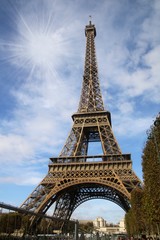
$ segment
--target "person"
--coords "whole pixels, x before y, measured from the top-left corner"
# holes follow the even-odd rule
[[[147,239],[145,234],[142,234],[141,239],[142,240],[146,240]]]

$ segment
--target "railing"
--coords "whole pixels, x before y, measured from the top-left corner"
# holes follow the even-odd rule
[[[121,161],[131,161],[131,154],[126,154],[118,155],[115,154],[111,155],[102,155],[90,156],[86,155],[82,156],[70,156],[54,157],[50,158],[50,160],[49,164],[63,163],[82,162],[97,162],[102,161],[107,162],[114,161],[112,162]]]
[[[61,221],[60,219],[56,219],[50,216],[45,215],[41,214],[37,214],[33,212],[7,204],[0,202],[0,240],[18,240],[22,239],[29,240],[35,239],[38,240],[42,240],[46,239],[51,240],[89,240],[117,240],[117,235],[104,233],[93,230],[88,232],[81,229],[79,227],[78,221],[76,220],[67,221],[66,223],[67,227],[63,233],[59,230],[55,230],[55,223]],[[31,230],[30,225],[30,220],[31,216],[36,216],[38,220],[34,226]],[[39,221],[40,216],[42,221]]]
[[[30,211],[7,204],[0,202],[0,240],[4,239],[8,240],[29,239],[58,239],[56,240],[66,239],[71,240],[69,239],[74,239],[76,240],[75,235],[75,226],[77,221],[75,220],[66,221],[66,220],[55,218],[54,217],[43,214],[41,214]],[[64,231],[65,233],[65,230],[72,227],[73,231],[73,235],[60,234],[59,226],[63,225],[58,223],[63,223],[66,228]],[[31,225],[31,220],[33,216],[35,218],[34,225]],[[53,231],[56,231],[56,233],[53,234]],[[58,230],[59,234],[57,234]]]

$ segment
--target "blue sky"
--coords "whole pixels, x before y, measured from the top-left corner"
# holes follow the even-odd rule
[[[114,133],[123,153],[132,153],[133,169],[141,180],[142,178],[141,156],[146,137],[146,132],[159,112],[160,96],[160,73],[159,69],[160,43],[160,1],[152,0],[80,0],[13,0],[0,0],[0,165],[0,201],[18,206],[22,203],[47,173],[49,157],[58,156],[64,144],[72,125],[71,115],[77,111],[80,95],[84,65],[85,49],[86,42],[84,29],[89,20],[89,15],[92,15],[92,21],[97,27],[96,47],[99,75],[105,108],[112,113],[112,125]],[[81,205],[73,214],[72,218],[93,219],[100,216],[110,222],[118,222],[124,215],[124,211],[114,204],[103,200],[92,200]]]

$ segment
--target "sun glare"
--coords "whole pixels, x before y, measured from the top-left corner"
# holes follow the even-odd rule
[[[28,71],[28,76],[34,75],[35,71],[39,71],[45,75],[50,72],[51,74],[56,72],[56,68],[61,64],[61,60],[64,52],[64,48],[69,50],[68,45],[68,40],[64,36],[64,28],[56,29],[54,23],[52,14],[44,11],[43,17],[42,19],[39,15],[35,16],[35,12],[31,12],[27,15],[17,9],[15,11],[17,15],[15,29],[16,34],[13,34],[8,42],[4,41],[0,43],[0,49],[3,49],[5,52],[4,56],[8,56],[2,60],[9,62],[17,68]]]
[[[54,56],[54,43],[52,37],[52,35],[46,35],[42,33],[41,34],[37,33],[34,33],[34,35],[26,41],[26,58],[30,59],[31,62],[35,65],[41,67],[46,67],[52,63]]]

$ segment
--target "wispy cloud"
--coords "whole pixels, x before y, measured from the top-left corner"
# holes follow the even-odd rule
[[[82,204],[81,206],[77,208],[71,217],[76,219],[87,220],[94,220],[98,217],[102,217],[108,221],[106,222],[112,222],[117,223],[123,218],[125,213],[119,206],[115,205],[114,205],[110,202],[105,201],[107,200],[102,200],[101,199],[97,200],[91,200]],[[107,215],[107,220],[106,218]],[[98,212],[98,216],[97,214]]]

